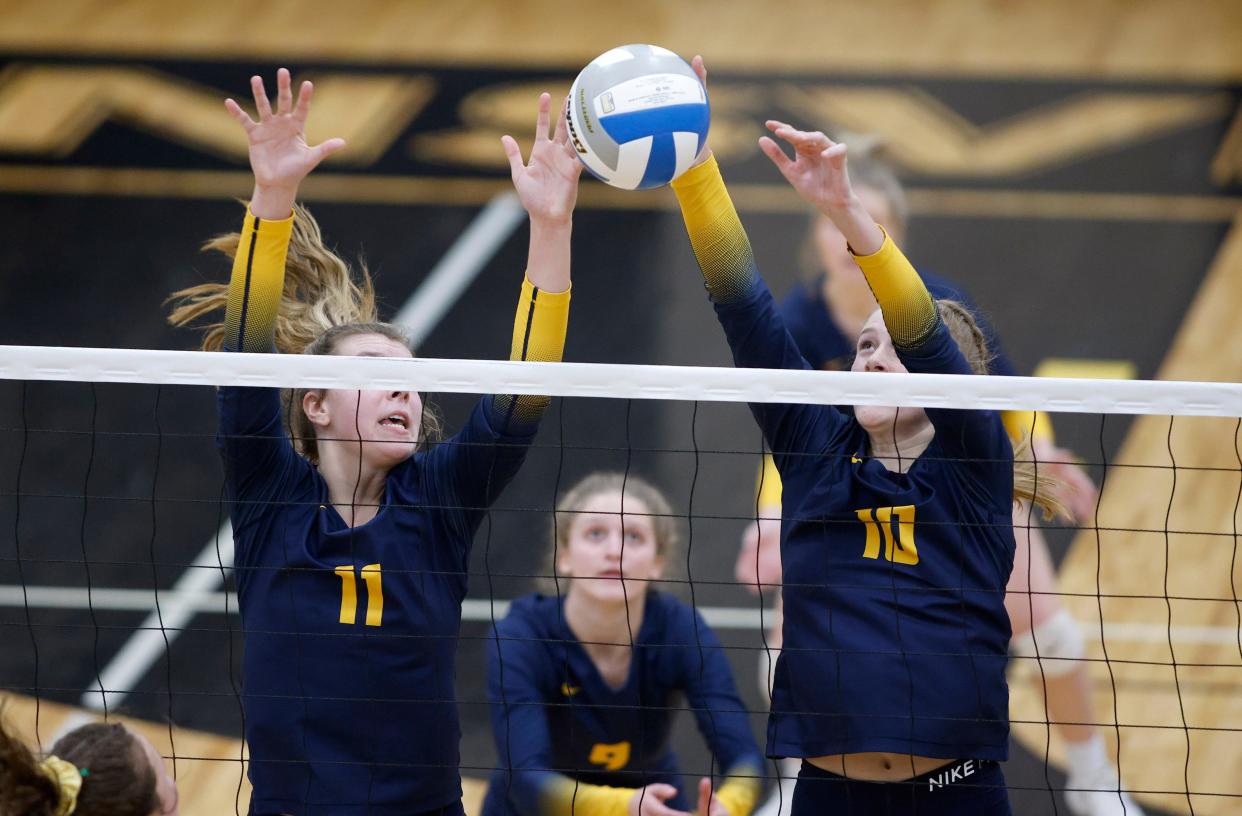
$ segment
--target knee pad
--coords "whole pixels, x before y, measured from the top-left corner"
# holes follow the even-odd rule
[[[1085,642],[1077,623],[1067,610],[1062,609],[1030,631],[1011,638],[1011,649],[1015,657],[1034,663],[1045,677],[1062,677],[1076,671],[1085,655]]]

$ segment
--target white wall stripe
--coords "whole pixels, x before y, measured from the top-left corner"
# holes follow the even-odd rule
[[[87,611],[93,603],[95,610],[120,611],[147,611],[153,608],[154,593],[148,589],[93,589],[89,604],[86,588],[61,586],[33,586],[25,588],[29,607]],[[1184,645],[1236,645],[1242,632],[1237,626],[1197,626],[1110,622],[1103,627],[1107,641],[1166,644],[1171,633],[1174,643]],[[773,610],[765,609],[761,615],[758,607],[731,607],[699,606],[698,610],[710,626],[724,630],[758,631],[775,619]],[[199,614],[236,614],[238,609],[236,594],[213,591],[189,590],[179,593],[175,590],[160,593],[161,603],[176,603]],[[510,601],[471,598],[464,601],[462,609],[463,622],[489,622],[503,618],[508,612]],[[0,607],[23,607],[23,594],[21,585],[0,585]],[[1079,626],[1088,642],[1098,642],[1099,632],[1097,625],[1080,622]],[[131,688],[105,681],[106,689],[126,689]]]

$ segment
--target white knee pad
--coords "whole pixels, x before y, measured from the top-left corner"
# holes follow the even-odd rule
[[[1011,641],[1011,649],[1015,657],[1031,663],[1046,677],[1059,677],[1068,675],[1078,669],[1085,654],[1085,642],[1077,623],[1067,610],[1062,609],[1029,632],[1014,636]]]

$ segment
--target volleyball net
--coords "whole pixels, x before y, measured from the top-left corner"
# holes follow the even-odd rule
[[[590,472],[611,471],[644,478],[667,494],[685,543],[658,586],[696,608],[720,639],[760,747],[768,704],[756,677],[769,658],[774,589],[759,595],[734,577],[739,540],[758,513],[754,489],[764,444],[745,402],[1048,411],[1101,491],[1090,518],[1042,525],[1060,559],[1058,585],[1033,594],[1056,596],[1081,633],[1093,721],[1059,721],[1039,690],[1064,675],[1039,653],[1010,662],[1010,725],[1026,760],[1013,759],[1007,777],[1014,800],[1042,813],[1066,788],[1064,724],[1095,727],[1120,770],[1120,785],[1145,806],[1172,813],[1229,814],[1242,804],[1242,785],[1233,772],[1242,760],[1242,611],[1237,533],[1242,492],[1242,384],[866,374],[686,367],[294,356],[0,346],[0,618],[5,638],[0,677],[11,722],[43,744],[94,715],[138,717],[177,769],[184,813],[246,811],[240,669],[243,644],[224,480],[215,445],[215,385],[415,391],[432,396],[451,435],[481,393],[540,394],[556,397],[520,471],[489,511],[474,540],[457,659],[456,701],[463,726],[462,775],[484,782],[497,765],[484,678],[492,627],[514,600],[533,591],[564,592],[551,573],[553,510],[558,496]],[[688,793],[698,776],[721,773],[685,713],[674,736]],[[365,573],[354,585],[361,623],[371,612]]]

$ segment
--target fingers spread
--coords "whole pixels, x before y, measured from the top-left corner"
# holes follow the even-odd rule
[[[794,163],[772,139],[766,136],[759,139],[759,146],[762,151],[778,168],[783,174],[787,174],[794,164]]]
[[[556,117],[555,130],[553,140],[560,144],[567,144],[567,123],[566,118],[568,111],[569,96],[566,96],[561,106],[559,115]]]
[[[289,71],[284,68],[279,68],[277,75],[277,86],[278,90],[277,99],[277,114],[288,114],[292,108],[291,77]]]
[[[254,128],[256,124],[242,108],[232,99],[230,98],[225,100],[225,106],[230,115],[242,125],[248,132]]]
[[[304,81],[300,88],[293,114],[295,118],[304,123],[308,117],[309,107],[314,91],[314,85],[309,81]]]
[[[524,169],[524,165],[520,149],[516,141],[510,136],[506,135],[501,138],[502,146],[510,165],[512,178],[516,181],[520,176]]]
[[[339,138],[332,138],[312,148],[312,154],[315,162],[319,163],[331,155],[343,149],[346,145],[345,139]]]
[[[551,97],[547,92],[540,94],[538,105],[537,121],[535,138],[536,142],[548,140],[550,119],[549,114]]]
[[[266,94],[262,78],[257,75],[251,77],[251,85],[253,97],[256,105],[256,109],[260,117],[260,121],[271,116],[272,112],[270,104]]]

